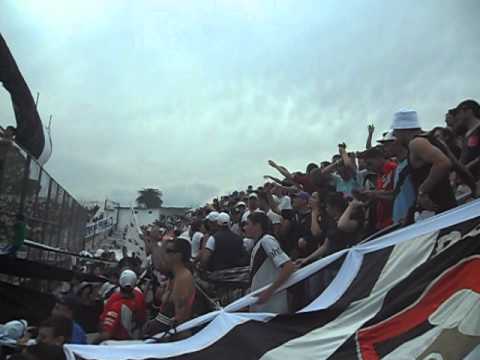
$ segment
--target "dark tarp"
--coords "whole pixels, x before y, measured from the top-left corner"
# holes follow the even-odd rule
[[[18,319],[25,319],[32,324],[37,324],[42,321],[47,317],[55,302],[54,297],[51,295],[27,288],[18,286],[0,281],[0,304],[1,308],[0,315],[0,323],[4,323],[11,320]]]
[[[45,146],[45,137],[41,120],[36,107],[34,99],[2,35],[0,33],[0,80],[5,88],[10,94],[17,124],[17,129],[16,142],[38,160],[43,151]]]
[[[0,323],[4,323],[11,320],[18,319],[26,319],[30,325],[37,325],[48,317],[55,303],[55,299],[53,295],[24,287],[15,285],[0,281]],[[98,302],[91,306],[79,305],[75,312],[75,319],[87,333],[97,332],[97,323],[103,307],[102,302]]]

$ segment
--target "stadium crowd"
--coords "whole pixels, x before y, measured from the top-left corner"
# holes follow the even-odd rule
[[[375,127],[369,126],[365,150],[355,151],[341,142],[330,159],[306,165],[305,171],[293,172],[272,159],[268,162],[275,174],[265,176],[264,184],[256,188],[252,186],[215,199],[211,203],[189,212],[185,218],[141,228],[148,264],[144,269],[126,255],[97,292],[96,297],[104,306],[98,321],[98,333],[88,341],[98,343],[108,340],[127,340],[144,338],[169,330],[201,313],[226,304],[245,293],[256,291],[257,303],[250,307],[250,311],[284,313],[296,311],[308,302],[308,292],[312,289],[295,287],[286,291],[277,291],[297,269],[336,252],[390,231],[448,210],[477,196],[480,177],[480,106],[475,100],[466,100],[445,113],[445,125],[423,132],[420,118],[413,109],[393,113],[391,128],[384,131],[374,145]],[[56,345],[66,343],[86,343],[84,333],[76,322],[74,309],[81,297],[80,287],[73,286],[65,293],[57,294],[58,299],[49,319],[38,328],[37,342]],[[320,279],[319,289],[326,286],[334,277],[339,267],[331,266]],[[25,330],[19,340],[23,345],[35,337]],[[192,332],[174,333],[169,339],[181,339]]]

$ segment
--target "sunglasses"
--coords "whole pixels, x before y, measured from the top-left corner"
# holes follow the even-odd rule
[[[176,253],[179,252],[175,249],[169,248],[171,249],[167,248],[165,251],[167,252],[165,253]]]

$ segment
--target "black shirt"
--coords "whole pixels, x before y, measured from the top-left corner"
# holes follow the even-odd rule
[[[292,224],[290,232],[290,243],[293,248],[302,256],[307,256],[318,248],[318,239],[314,237],[311,231],[311,212],[303,213],[295,211],[290,219]],[[302,250],[298,249],[298,241],[301,237],[306,241],[308,245],[306,250]]]
[[[240,266],[244,250],[242,238],[228,229],[221,229],[214,234],[213,236],[215,240],[215,249],[212,254],[209,264],[209,271],[215,271]]]

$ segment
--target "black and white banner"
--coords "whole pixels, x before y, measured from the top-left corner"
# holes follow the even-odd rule
[[[208,324],[191,338],[167,344],[135,343],[106,346],[70,345],[66,348],[69,358],[108,360],[139,359],[337,359],[423,359],[427,360],[452,359],[480,359],[480,253],[480,201],[473,202],[368,242],[329,256],[296,272],[284,287],[309,279],[334,261],[343,261],[335,278],[312,302],[295,314],[285,315],[235,312],[255,302],[252,293],[221,310],[206,315],[179,326],[179,331],[204,324]]]

